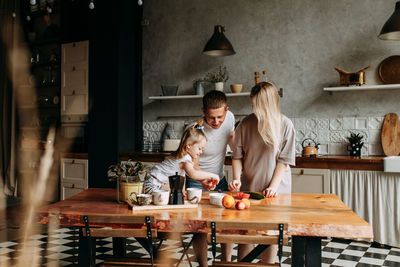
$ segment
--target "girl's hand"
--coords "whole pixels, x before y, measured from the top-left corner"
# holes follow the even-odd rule
[[[236,191],[234,190],[238,191],[240,190],[241,184],[240,180],[233,180],[229,183],[229,187],[228,185],[230,191]]]
[[[265,197],[268,198],[276,197],[279,194],[275,191],[277,191],[276,188],[270,187],[268,187],[262,192]]]

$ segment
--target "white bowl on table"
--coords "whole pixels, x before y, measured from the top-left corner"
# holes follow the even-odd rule
[[[215,192],[214,194],[214,192],[209,194],[210,202],[213,206],[214,205],[218,206],[223,207],[222,202],[223,197],[227,195],[228,194],[223,193],[219,193]]]

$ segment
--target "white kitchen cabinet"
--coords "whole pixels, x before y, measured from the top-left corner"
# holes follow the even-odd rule
[[[61,189],[60,195],[61,201],[80,192],[88,188],[88,161],[89,160],[85,159],[61,158],[60,178],[61,176],[60,184]]]
[[[63,123],[83,122],[88,120],[88,105],[89,101],[88,96],[88,78],[89,58],[88,54],[89,50],[89,41],[81,41],[83,42],[78,42],[62,44],[61,81],[61,119]]]
[[[330,169],[322,169],[300,168],[291,168],[292,178],[292,193],[330,193]]]

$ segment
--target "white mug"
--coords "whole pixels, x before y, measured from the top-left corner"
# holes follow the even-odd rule
[[[156,205],[167,205],[169,201],[169,191],[165,190],[157,190],[152,193],[153,197],[153,203]]]
[[[187,193],[187,198],[190,203],[195,204],[199,203],[201,199],[202,195],[202,189],[200,188],[188,188],[186,189]]]

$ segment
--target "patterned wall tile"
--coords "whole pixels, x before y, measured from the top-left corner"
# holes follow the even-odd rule
[[[296,155],[301,155],[302,151],[302,147],[300,142],[296,142],[295,148],[296,150]]]
[[[307,119],[306,122],[306,129],[309,130],[313,130],[315,129],[317,124],[316,119],[312,119],[311,117],[311,119]]]
[[[383,155],[383,151],[382,146],[381,144],[369,144],[368,147],[368,151],[369,155]]]
[[[355,118],[353,117],[344,117],[343,120],[343,129],[355,129]]]
[[[368,129],[368,118],[355,118],[355,129]]]
[[[342,143],[330,143],[328,146],[330,156],[331,155],[347,155],[348,153],[346,149],[347,145],[346,145]]]
[[[306,125],[305,127],[306,123],[306,119],[304,118],[295,118],[294,121],[294,125],[296,130],[301,130],[305,129]]]
[[[332,143],[339,143],[343,142],[343,135],[342,131],[331,131],[329,137],[329,141]]]
[[[383,122],[384,118],[382,117],[369,117],[368,120],[368,129],[381,129],[382,127]]]
[[[333,130],[341,130],[342,128],[342,118],[333,118],[331,119],[330,120],[330,129]]]
[[[315,130],[306,130],[305,132],[305,136],[306,138],[310,138],[314,140],[317,138],[317,134]]]
[[[318,151],[319,155],[328,155],[329,153],[329,145],[327,144],[320,144]]]
[[[316,141],[322,143],[328,143],[330,139],[330,131],[328,130],[317,130],[317,136]]]
[[[381,130],[374,130],[370,129],[369,131],[368,129],[368,143],[371,144],[381,144]]]
[[[296,131],[296,141],[300,142],[306,138],[306,135],[305,130],[301,129],[297,130]]]
[[[329,130],[329,119],[327,118],[318,118],[320,119],[316,119],[317,125],[317,129],[324,130]]]

